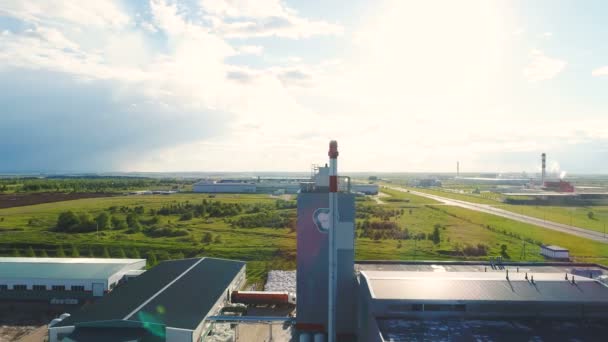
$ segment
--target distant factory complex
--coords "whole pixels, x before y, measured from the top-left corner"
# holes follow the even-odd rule
[[[192,190],[198,193],[259,193],[282,194],[294,194],[299,193],[303,183],[310,183],[312,179],[288,178],[262,178],[258,177],[257,179],[234,179],[206,180],[200,181],[194,184]],[[343,182],[344,190],[348,187],[349,192],[370,195],[374,195],[378,194],[379,188],[378,184],[351,183],[349,177],[345,177]],[[326,165],[313,167],[312,182],[317,182],[321,179],[328,177],[329,166]]]

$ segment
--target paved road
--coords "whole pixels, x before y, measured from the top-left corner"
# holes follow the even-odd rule
[[[416,191],[403,189],[398,187],[388,187],[391,189],[404,192],[409,192],[415,195],[433,199],[447,205],[451,205],[508,218],[517,221],[535,225],[541,227],[585,238],[604,243],[608,243],[608,239],[605,238],[603,233],[574,226],[554,222],[516,213],[502,209],[496,208],[490,205],[467,202],[468,201],[457,200],[439,196]]]

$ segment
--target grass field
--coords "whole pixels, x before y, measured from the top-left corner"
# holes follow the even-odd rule
[[[183,202],[199,203],[204,199],[230,203],[275,205],[276,199],[266,195],[218,195],[212,199],[202,194],[174,194],[176,195],[126,196],[84,199],[4,209],[0,209],[0,255],[12,255],[17,248],[22,255],[31,246],[38,255],[44,250],[52,257],[60,244],[69,256],[72,246],[76,246],[82,256],[100,256],[104,247],[108,249],[111,256],[119,256],[122,250],[128,256],[166,253],[173,257],[211,256],[248,261],[248,276],[250,283],[262,284],[269,269],[295,269],[296,235],[293,230],[286,228],[235,228],[224,218],[195,218],[181,222],[179,216],[161,216],[159,224],[187,231],[187,235],[176,237],[152,237],[142,232],[128,234],[125,230],[104,230],[100,232],[78,233],[60,233],[52,230],[60,213],[70,209],[77,213],[86,212],[95,215],[113,206],[144,206],[147,212],[151,209],[158,209],[165,205]],[[498,217],[459,208],[441,205],[433,200],[411,194],[383,189],[386,194],[382,199],[385,204],[378,204],[370,198],[357,199],[357,205],[378,206],[403,213],[389,219],[398,225],[401,230],[407,229],[411,235],[422,233],[429,237],[437,224],[440,228],[440,242],[436,244],[429,239],[408,239],[404,240],[356,238],[356,258],[360,260],[369,259],[448,260],[461,259],[478,260],[500,255],[505,247],[505,256],[513,260],[540,261],[539,244],[556,244],[569,248],[575,260],[608,263],[608,245],[602,244]],[[480,244],[487,246],[487,253],[479,256],[467,254],[466,248]],[[208,233],[213,234],[213,242],[203,243],[203,236]],[[526,254],[521,253],[525,242]],[[290,212],[296,209],[283,209]]]
[[[44,249],[51,257],[60,244],[69,255],[71,246],[76,246],[85,257],[91,251],[97,256],[101,256],[103,247],[108,247],[111,256],[117,256],[121,249],[131,257],[135,248],[142,257],[151,252],[158,254],[164,251],[173,256],[181,253],[187,257],[203,255],[249,261],[249,277],[252,282],[260,281],[267,268],[293,268],[295,264],[295,234],[287,229],[257,228],[251,229],[233,228],[222,219],[194,219],[187,221],[180,221],[178,216],[161,216],[161,223],[187,230],[189,235],[180,237],[149,237],[142,233],[128,234],[124,231],[106,230],[100,232],[80,233],[59,233],[48,230],[56,224],[59,212],[71,210],[77,213],[86,212],[95,215],[112,206],[143,206],[147,209],[158,209],[164,205],[186,201],[199,202],[203,199],[216,200],[224,202],[246,204],[265,203],[273,206],[276,200],[266,195],[218,195],[212,199],[200,194],[178,194],[169,196],[158,195],[144,196],[125,196],[76,200],[4,209],[0,210],[0,254],[11,255],[16,247],[22,254],[30,245],[38,255]],[[214,238],[220,237],[221,243],[201,243],[202,237],[207,232],[213,234]]]
[[[488,193],[476,194],[458,193],[433,189],[426,189],[416,188],[412,190],[444,197],[473,203],[486,204],[517,213],[555,222],[579,227],[600,232],[604,232],[608,227],[608,206],[545,206],[505,204],[500,201],[501,197],[497,194]],[[589,218],[588,213],[593,211],[593,218]]]
[[[499,195],[487,192],[484,192],[480,194],[464,193],[449,191],[433,189],[419,188],[414,188],[410,190],[412,190],[448,198],[458,200],[466,201],[474,203],[495,205],[501,203],[501,196]]]
[[[560,223],[570,225],[601,232],[608,226],[608,206],[571,207],[555,206],[510,205],[503,205],[496,205],[496,207],[522,214]],[[588,217],[588,212],[593,212],[593,219]]]

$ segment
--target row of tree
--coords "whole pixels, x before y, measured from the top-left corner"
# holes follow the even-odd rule
[[[81,257],[94,257],[109,258],[113,257],[120,258],[125,258],[129,257],[134,258],[141,258],[139,251],[135,248],[130,250],[128,256],[123,248],[119,248],[113,249],[111,254],[107,247],[104,247],[96,253],[92,246],[84,250],[72,245],[69,249],[65,250],[61,245],[56,249],[52,250],[42,249],[35,249],[31,246],[28,246],[25,250],[21,250],[15,247],[12,251],[11,255],[15,257],[49,257],[49,251],[53,257],[72,257],[76,258]]]
[[[140,231],[142,227],[137,215],[132,212],[126,216],[126,220],[116,216],[110,216],[107,212],[102,212],[95,217],[86,212],[78,214],[70,210],[68,210],[59,214],[55,228],[56,231],[61,232],[75,233],[99,231],[103,230],[112,229],[120,230],[129,228],[135,231]]]
[[[123,248],[115,248],[110,250],[106,247],[96,250],[91,247],[84,249],[80,249],[73,245],[66,250],[60,245],[57,249],[53,250],[39,249],[35,249],[29,245],[24,251],[17,248],[12,248],[11,256],[16,257],[49,257],[49,252],[54,257],[71,257],[75,258],[82,257],[121,258],[129,258],[140,259],[142,256],[137,248],[131,248],[127,254]],[[151,251],[146,253],[146,257],[148,266],[154,266],[160,261],[176,259],[182,259],[185,257],[182,251],[172,254],[165,250],[162,250],[156,253]],[[208,240],[210,242],[221,243],[221,238],[218,234],[214,240],[213,236],[209,237],[205,235],[203,238],[204,242]]]
[[[38,192],[42,191],[67,192],[112,192],[155,187],[174,188],[178,187],[182,181],[173,179],[162,179],[127,177],[52,177],[46,178],[26,177],[20,178],[8,178],[0,180],[0,192],[8,190],[7,185],[14,185],[17,192]]]
[[[237,203],[226,203],[218,201],[208,201],[205,199],[199,204],[193,204],[188,201],[181,203],[166,205],[155,211],[151,210],[151,214],[156,214],[165,216],[172,215],[178,215],[182,216],[186,214],[190,217],[226,217],[238,215],[243,212],[243,207]]]
[[[362,223],[357,223],[357,228],[360,229],[359,237],[364,238],[369,238],[375,240],[393,239],[398,240],[428,240],[433,241],[434,244],[439,244],[441,241],[441,231],[443,227],[437,223],[434,227],[432,233],[428,233],[420,232],[411,234],[408,228],[401,228],[394,222],[387,221],[375,222],[365,221]]]

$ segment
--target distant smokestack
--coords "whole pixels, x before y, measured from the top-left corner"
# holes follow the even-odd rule
[[[542,152],[541,157],[542,168],[541,175],[541,185],[544,185],[546,174],[546,154]]]
[[[328,304],[328,342],[334,342],[336,339],[336,310],[337,276],[337,258],[336,235],[336,230],[338,223],[338,183],[337,168],[338,148],[337,141],[333,140],[329,144],[329,150],[328,155],[330,159],[329,167],[329,212],[330,216],[329,237],[329,271]]]
[[[457,161],[457,177],[459,177],[459,161]]]

